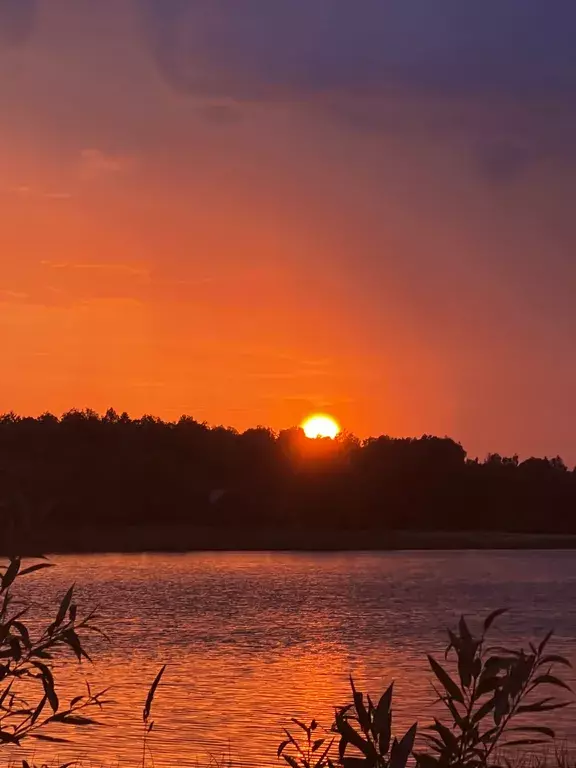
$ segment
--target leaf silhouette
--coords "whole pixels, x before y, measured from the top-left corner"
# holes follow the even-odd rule
[[[500,616],[507,612],[509,608],[501,608],[496,610],[489,614],[484,623],[483,629],[485,634],[489,630],[495,620]]]
[[[572,690],[569,685],[559,678],[551,674],[545,674],[535,678],[532,683],[531,690],[540,685],[546,684],[562,688],[571,692]]]
[[[400,742],[395,741],[392,748],[389,767],[391,768],[405,768],[408,759],[412,751],[416,735],[417,728],[417,724],[415,723],[404,736]]]
[[[451,697],[460,703],[464,703],[463,695],[458,686],[443,668],[432,656],[428,655],[428,659],[432,670],[447,692]]]
[[[143,719],[145,723],[148,719],[150,714],[151,708],[157,688],[164,673],[166,668],[165,664],[160,670],[152,684],[149,690],[145,704],[143,712]]]

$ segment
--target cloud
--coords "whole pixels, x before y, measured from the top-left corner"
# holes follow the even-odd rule
[[[48,268],[58,270],[73,270],[118,273],[138,277],[149,277],[149,270],[143,267],[117,263],[79,263],[57,262],[46,260],[41,260],[41,265]]]
[[[29,294],[25,292],[8,289],[0,289],[0,301],[24,301],[29,298]]]
[[[127,382],[128,387],[148,389],[151,388],[162,388],[166,386],[166,381],[144,380],[135,380]]]
[[[86,148],[81,151],[80,156],[80,172],[82,177],[88,179],[97,179],[132,171],[137,163],[133,156],[111,153],[95,148]]]
[[[142,0],[149,47],[164,80],[177,90],[205,100],[235,105],[205,109],[205,119],[232,123],[242,115],[241,103],[301,103],[357,131],[405,137],[410,134],[434,142],[446,142],[468,154],[475,170],[491,183],[507,183],[545,161],[576,162],[573,137],[576,126],[576,54],[572,31],[576,24],[576,2],[559,0],[544,14],[541,0],[504,0],[491,4],[444,0],[438,4],[415,0],[313,0],[218,0]]]
[[[45,198],[53,200],[68,200],[73,198],[73,194],[69,192],[60,191],[62,192],[56,191],[58,192],[49,192],[45,193]]]
[[[37,10],[37,4],[36,0],[0,0],[0,48],[4,46],[11,47],[27,42],[33,32]]]
[[[234,103],[230,104],[222,103],[209,103],[202,109],[202,114],[207,121],[217,125],[230,125],[235,124],[242,120],[243,115],[240,104]]]
[[[39,198],[43,198],[51,200],[70,200],[73,196],[72,192],[62,191],[46,191],[23,184],[21,185],[13,186],[3,190],[16,197],[22,200],[38,200]]]
[[[25,198],[33,194],[33,190],[29,186],[25,185],[21,185],[12,188],[11,191],[17,196],[21,198]]]
[[[419,0],[364,0],[360,5],[346,0],[243,0],[242,4],[234,0],[143,0],[149,41],[161,72],[174,86],[197,94],[245,99],[278,99],[282,94],[339,91],[380,91],[400,86],[429,89],[452,93],[489,90],[500,93],[569,92],[576,86],[576,64],[572,31],[576,22],[576,4],[571,0],[558,0],[543,14],[541,0],[500,0],[498,4],[464,3],[460,0],[444,0],[440,3],[424,3]]]
[[[546,147],[521,139],[517,140],[502,138],[478,144],[476,155],[479,166],[483,174],[490,180],[498,183],[514,181],[528,172],[530,168],[546,160],[550,155]]]

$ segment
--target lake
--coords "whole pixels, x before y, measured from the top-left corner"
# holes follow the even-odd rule
[[[58,567],[26,578],[19,589],[33,599],[35,616],[54,617],[56,601],[73,581],[77,583],[77,599],[82,609],[100,605],[101,626],[111,637],[110,645],[95,637],[93,644],[95,663],[65,671],[64,689],[72,695],[81,690],[83,676],[100,686],[110,685],[115,703],[108,706],[97,729],[77,729],[72,746],[37,745],[35,761],[78,758],[108,765],[137,765],[142,758],[142,708],[150,682],[162,664],[169,664],[153,706],[155,725],[149,744],[156,766],[202,766],[231,758],[237,766],[277,765],[276,748],[290,717],[315,718],[329,728],[334,706],[348,702],[348,674],[353,673],[359,687],[376,697],[395,679],[395,721],[400,730],[418,719],[423,725],[431,721],[433,696],[425,654],[444,655],[446,626],[453,626],[461,613],[482,617],[495,608],[508,606],[511,613],[500,620],[496,640],[526,642],[554,627],[556,634],[553,648],[576,662],[576,551],[521,551],[411,552],[324,554],[248,553],[61,556],[54,559]],[[569,709],[552,714],[562,736],[576,739],[576,727]]]

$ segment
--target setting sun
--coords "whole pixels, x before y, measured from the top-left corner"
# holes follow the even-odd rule
[[[340,431],[340,427],[336,420],[329,415],[321,414],[316,414],[307,418],[302,424],[303,429],[306,437],[313,439],[320,437],[336,438]]]

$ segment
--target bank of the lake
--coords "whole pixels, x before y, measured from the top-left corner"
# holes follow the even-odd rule
[[[472,531],[456,532],[434,531],[411,531],[288,529],[205,527],[182,525],[142,525],[108,527],[56,527],[45,525],[18,537],[17,549],[24,554],[43,552],[68,554],[75,553],[197,552],[208,551],[285,551],[320,552],[424,550],[538,550],[576,549],[576,535]],[[14,545],[11,540],[0,545],[5,552],[13,551]]]

